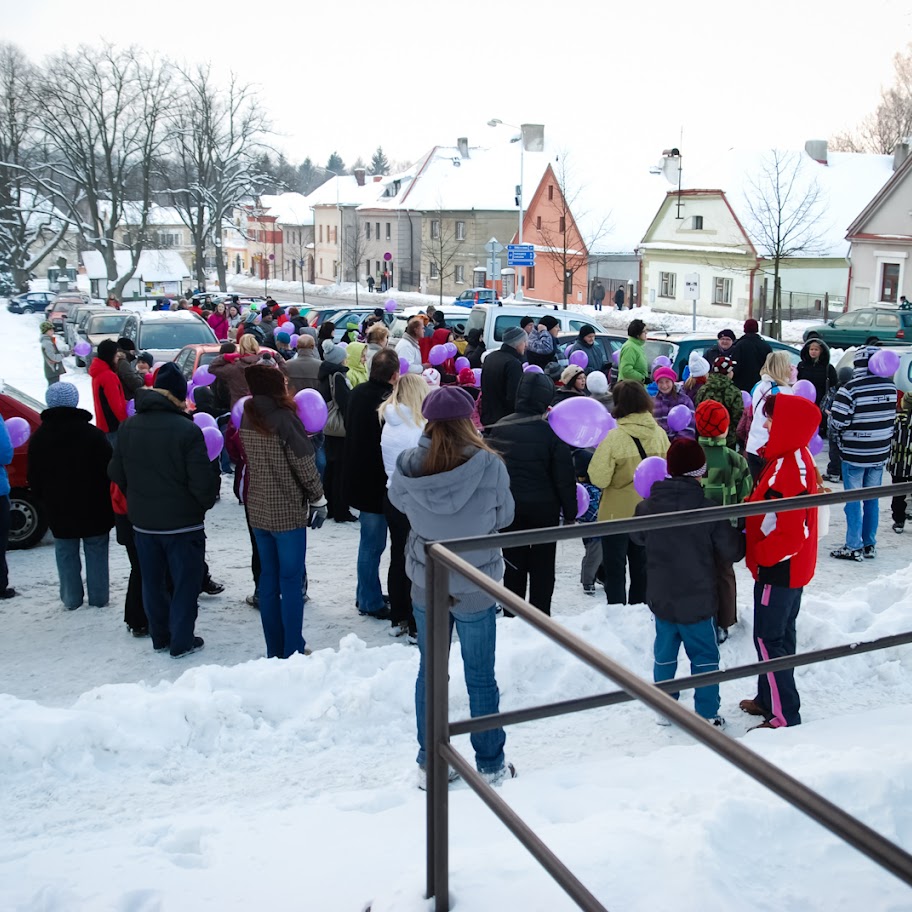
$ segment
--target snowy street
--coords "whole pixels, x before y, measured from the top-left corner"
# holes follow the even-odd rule
[[[418,650],[388,636],[389,624],[358,616],[354,606],[358,525],[329,523],[308,537],[309,596],[303,632],[313,655],[266,661],[259,615],[243,601],[253,590],[247,529],[229,479],[223,476],[220,500],[207,518],[207,557],[212,575],[227,587],[219,596],[201,596],[197,632],[207,641],[203,651],[177,661],[129,635],[122,619],[129,561],[111,535],[111,604],[104,609],[61,607],[51,535],[32,550],[9,552],[10,583],[20,594],[0,606],[0,909],[23,912],[167,912],[264,909],[333,912],[428,912],[424,889],[425,794],[416,789],[414,695]],[[630,704],[512,727],[507,732],[507,756],[518,769],[501,793],[609,910],[739,911],[912,909],[909,888],[674,729],[658,726],[649,710]],[[757,721],[739,712],[738,700],[755,695],[753,680],[721,685],[728,736],[738,738],[906,849],[912,851],[912,647],[903,647],[797,670],[804,724],[794,729],[746,732]],[[841,509],[835,510],[798,618],[798,652],[908,631],[912,622],[912,534],[894,535],[883,502],[877,560],[854,563],[829,558],[846,531]],[[450,889],[458,912],[556,912],[576,907],[464,785],[454,787],[450,805]],[[613,686],[516,619],[498,620],[497,673],[504,710],[613,690]],[[651,680],[653,623],[646,606],[606,606],[601,588],[592,599],[579,586],[581,542],[559,544],[553,615],[607,654]],[[13,315],[0,308],[0,374],[5,383],[44,401],[37,316]],[[721,650],[723,668],[755,661],[750,616],[752,581],[742,562],[737,568],[740,621]],[[469,715],[456,643],[451,668],[451,720]],[[68,358],[66,379],[79,387],[82,407],[92,409],[89,377]],[[58,497],[67,497],[65,465]],[[682,651],[678,675],[690,673]],[[455,743],[471,757],[467,737]]]

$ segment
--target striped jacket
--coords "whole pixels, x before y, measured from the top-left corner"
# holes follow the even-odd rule
[[[842,459],[850,464],[863,465],[881,465],[887,462],[891,448],[896,410],[896,388],[892,380],[871,374],[868,369],[868,360],[876,348],[860,347],[855,354],[853,378],[839,389],[832,404],[829,425],[837,432]]]

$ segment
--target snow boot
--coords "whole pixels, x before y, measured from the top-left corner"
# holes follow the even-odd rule
[[[837,559],[860,562],[864,561],[864,557],[862,549],[851,549],[847,547],[841,547],[830,552],[830,556]]]
[[[745,699],[739,702],[739,708],[745,713],[756,716],[768,716],[771,714],[753,699]]]

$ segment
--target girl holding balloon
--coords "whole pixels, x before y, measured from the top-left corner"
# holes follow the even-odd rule
[[[690,397],[677,388],[675,371],[669,366],[659,366],[654,368],[653,377],[658,389],[654,398],[653,416],[661,428],[665,430],[671,442],[679,437],[694,438],[693,421],[695,406]]]

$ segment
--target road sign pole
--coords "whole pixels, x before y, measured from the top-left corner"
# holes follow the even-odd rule
[[[520,174],[519,197],[519,213],[518,242],[521,246],[523,242],[523,187],[524,165],[524,153],[525,137],[521,135],[520,144]],[[515,299],[521,301],[524,299],[523,279],[524,279],[524,267],[516,267],[517,271],[516,276],[517,286],[515,292]]]

